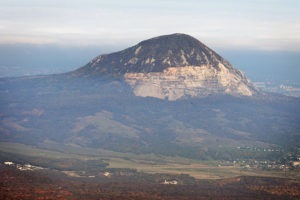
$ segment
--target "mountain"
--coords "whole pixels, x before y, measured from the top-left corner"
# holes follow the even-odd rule
[[[148,96],[162,99],[175,100],[182,98],[195,97],[203,97],[214,94],[227,94],[235,96],[249,96],[258,95],[259,92],[243,73],[235,68],[227,61],[212,50],[196,39],[188,35],[182,34],[171,34],[157,37],[143,41],[134,46],[119,52],[99,56],[94,59],[85,66],[73,72],[73,76],[98,76],[109,75],[123,78],[132,88],[136,96],[140,96],[144,97]]]
[[[182,34],[172,34],[151,39],[119,52],[99,56],[83,67],[65,74],[0,79],[0,153],[8,151],[16,153],[13,147],[1,149],[1,144],[6,147],[16,143],[30,145],[36,148],[49,149],[68,153],[72,150],[81,155],[88,154],[94,156],[100,149],[105,151],[105,158],[109,158],[111,151],[116,158],[121,153],[173,156],[204,160],[269,159],[275,160],[283,157],[284,149],[298,148],[300,143],[300,99],[270,94],[265,94],[256,89],[244,75],[227,61],[193,37]],[[269,148],[273,151],[263,151]],[[19,154],[26,153],[20,150]]]

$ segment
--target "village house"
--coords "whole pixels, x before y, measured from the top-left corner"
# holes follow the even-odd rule
[[[174,180],[170,181],[164,180],[165,181],[161,184],[172,185],[177,185],[178,183],[178,181]]]

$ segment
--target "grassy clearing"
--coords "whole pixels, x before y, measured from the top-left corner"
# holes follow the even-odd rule
[[[82,159],[82,156],[74,154],[58,152],[58,151],[47,150],[38,148],[31,146],[18,143],[10,143],[0,142],[0,151],[7,153],[16,154],[26,156],[36,157],[49,158],[59,159],[60,158],[73,158]]]
[[[284,177],[295,178],[299,179],[300,177],[297,172],[289,172],[285,174],[283,171],[265,171],[257,169],[253,170],[243,169],[239,167],[231,166],[224,166],[218,167],[216,162],[215,164],[198,161],[194,161],[194,163],[190,164],[181,164],[167,163],[163,165],[158,165],[142,164],[131,160],[131,161],[120,159],[111,159],[109,167],[116,168],[134,168],[140,171],[148,173],[160,173],[183,174],[188,174],[198,179],[214,179],[229,178],[239,176],[253,176],[276,177]]]
[[[188,174],[199,179],[214,179],[234,177],[243,175],[250,176],[286,177],[295,178],[300,178],[299,174],[291,171],[286,173],[283,171],[264,171],[257,169],[253,170],[245,169],[235,166],[218,166],[217,161],[204,161],[192,160],[180,157],[172,157],[150,154],[142,154],[122,153],[99,149],[94,149],[65,145],[48,145],[47,149],[43,149],[27,145],[16,143],[12,143],[0,142],[0,152],[9,153],[22,156],[42,158],[45,159],[61,159],[72,158],[82,160],[106,160],[109,164],[108,168],[129,168],[148,173],[158,173],[181,174]]]

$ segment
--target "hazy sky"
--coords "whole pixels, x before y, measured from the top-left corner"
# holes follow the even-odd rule
[[[171,0],[0,0],[0,44],[13,44],[18,43],[41,44],[77,45],[133,45],[141,40],[160,35],[178,32],[192,35],[208,45],[229,48],[247,48],[269,50],[287,50],[300,51],[300,0],[294,0],[197,0],[187,0],[183,1]]]

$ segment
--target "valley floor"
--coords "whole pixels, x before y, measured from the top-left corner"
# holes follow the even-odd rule
[[[137,154],[116,152],[100,149],[92,149],[51,144],[51,149],[15,143],[0,142],[0,199],[8,200],[17,199],[27,200],[36,199],[42,200],[57,199],[65,200],[72,199],[93,199],[109,200],[120,199],[124,200],[129,199],[173,200],[200,199],[272,199],[300,199],[300,174],[298,169],[263,169],[254,167],[260,163],[252,162],[256,165],[242,161],[233,163],[228,161],[200,161],[179,157],[173,157],[151,154]],[[271,163],[266,163],[272,167]]]
[[[59,199],[63,200],[72,199],[100,199],[104,200],[108,199],[112,200],[117,199],[135,199],[168,200],[175,199],[179,200],[188,199],[259,199],[300,199],[300,182],[292,179],[243,176],[232,178],[212,180],[198,180],[186,184],[178,182],[178,184],[163,184],[170,181],[157,182],[154,176],[129,177],[125,175],[121,175],[117,176],[113,179],[106,177],[94,179],[86,178],[72,178],[55,171],[22,171],[10,166],[0,165],[0,199],[8,200],[13,199],[21,199],[25,200],[34,199]]]
[[[0,159],[1,163],[10,162],[21,165],[28,164],[39,167],[61,171],[65,172],[67,175],[75,177],[97,177],[107,171],[111,173],[116,171],[129,170],[133,170],[139,173],[158,174],[171,174],[176,175],[185,174],[196,179],[217,179],[230,178],[240,176],[252,176],[284,178],[291,178],[300,180],[300,171],[299,166],[294,167],[285,165],[277,164],[272,161],[241,160],[237,161],[216,161],[218,160],[206,161],[194,160],[181,157],[175,157],[152,154],[138,154],[117,152],[101,149],[92,149],[86,148],[51,144],[51,148],[47,149],[16,143],[12,143],[0,142]]]

